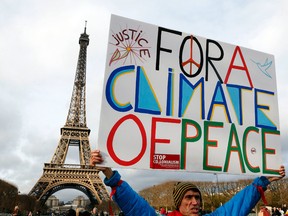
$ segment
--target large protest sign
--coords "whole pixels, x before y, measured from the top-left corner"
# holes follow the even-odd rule
[[[275,174],[281,163],[281,151],[278,107],[274,55],[269,54],[226,43],[117,16],[112,15],[110,26],[107,54],[98,142],[99,148],[105,156],[104,166],[146,169],[162,169],[220,173],[251,174]]]

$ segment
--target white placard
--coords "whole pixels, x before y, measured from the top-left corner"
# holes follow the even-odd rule
[[[268,175],[275,174],[281,163],[281,151],[278,106],[274,56],[235,45],[230,44],[117,16],[112,14],[109,35],[109,40],[105,73],[98,144],[100,149],[105,156],[104,166],[146,169],[162,169],[192,171],[202,172]]]

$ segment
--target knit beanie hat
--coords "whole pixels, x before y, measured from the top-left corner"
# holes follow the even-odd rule
[[[185,193],[190,190],[192,190],[198,192],[199,192],[200,196],[200,200],[202,204],[202,198],[200,190],[198,189],[196,185],[195,185],[190,182],[178,182],[174,187],[173,193],[173,197],[176,208],[178,209],[180,205]]]

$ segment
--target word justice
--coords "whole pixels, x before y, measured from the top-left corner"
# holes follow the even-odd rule
[[[128,44],[128,46],[126,48],[127,51],[131,51],[132,47],[137,47],[138,53],[141,58],[142,56],[143,55],[148,56],[150,59],[150,52],[148,48],[147,47],[149,43],[147,39],[142,36],[143,33],[142,30],[138,30],[130,28],[127,28],[115,34],[111,34],[114,39],[113,43],[112,41],[111,43],[115,46],[120,46],[124,44]],[[136,52],[135,50],[132,52]]]

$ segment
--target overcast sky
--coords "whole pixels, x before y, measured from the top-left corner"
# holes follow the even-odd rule
[[[91,149],[97,148],[96,142],[99,123],[102,92],[110,16],[114,14],[180,31],[261,51],[275,56],[282,145],[283,164],[287,166],[288,162],[287,156],[288,108],[287,97],[288,63],[286,55],[288,44],[287,39],[288,1],[284,0],[265,1],[261,0],[236,0],[232,1],[216,0],[203,0],[199,1],[191,0],[149,0],[141,1],[123,0],[119,1],[105,0],[68,0],[0,0],[0,7],[0,150],[0,178],[17,185],[20,193],[28,193],[41,176],[43,172],[44,163],[49,163],[56,149],[60,136],[60,128],[64,126],[69,108],[78,57],[79,48],[78,39],[84,28],[85,20],[88,21],[87,32],[90,36],[90,43],[88,47],[86,93],[87,91],[87,126],[91,130],[90,139]],[[130,170],[121,170],[122,175],[137,191],[142,189],[168,180],[183,179],[215,181],[215,176],[210,174],[181,173],[176,175],[172,172],[161,172]],[[219,175],[219,181],[240,178],[234,175]],[[75,193],[57,193],[61,199],[69,200]]]

